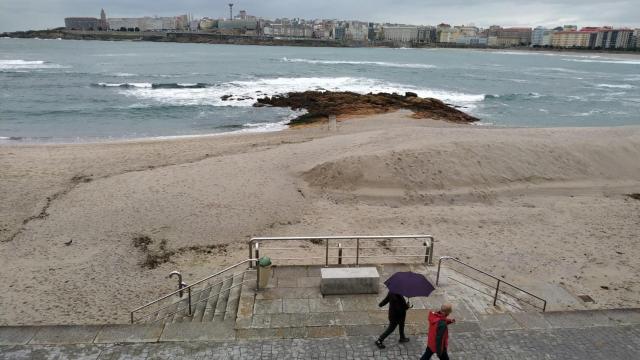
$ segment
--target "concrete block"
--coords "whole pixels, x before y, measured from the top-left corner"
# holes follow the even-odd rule
[[[377,294],[379,290],[379,283],[380,277],[376,267],[363,267],[359,268],[321,268],[321,293],[325,295],[334,294]]]
[[[44,326],[40,327],[35,335],[28,344],[87,344],[92,343],[102,326],[85,325],[79,326],[69,325],[59,325],[55,326]]]
[[[521,312],[517,313],[511,313],[511,315],[517,323],[518,322],[524,329],[545,329],[550,328],[550,324],[546,321],[541,313],[533,312]]]
[[[125,324],[121,325],[105,325],[98,333],[93,343],[138,343],[157,342],[161,335],[164,327],[163,324],[140,324],[130,325]]]
[[[640,309],[612,309],[603,311],[606,316],[614,322],[618,324],[629,325],[640,324]]]
[[[7,345],[25,345],[33,338],[37,331],[39,327],[25,326],[4,326],[0,328],[0,345],[4,346]]]
[[[309,299],[283,299],[283,313],[308,314],[309,312]]]
[[[486,330],[510,330],[521,329],[522,326],[512,318],[510,314],[482,314],[478,316],[479,322],[481,329]]]
[[[616,322],[610,319],[604,312],[596,310],[584,310],[580,311],[573,311],[551,312],[544,313],[543,315],[546,321],[550,324],[552,328],[580,328],[598,326],[611,326],[616,325]]]
[[[193,323],[174,323],[166,324],[159,340],[165,342],[174,341],[224,341],[235,340],[236,331],[234,328],[234,323],[231,321],[227,322],[215,322]]]
[[[283,313],[283,299],[265,300],[256,299],[254,306],[254,314],[268,314]]]

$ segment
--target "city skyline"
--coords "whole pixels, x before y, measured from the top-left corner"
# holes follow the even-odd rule
[[[378,0],[371,0],[366,8],[354,1],[349,2],[330,0],[301,5],[299,1],[285,0],[275,0],[266,5],[260,0],[235,1],[234,14],[243,9],[255,16],[270,19],[285,17],[292,18],[353,20],[410,24],[415,25],[435,25],[442,22],[454,24],[474,24],[481,27],[487,27],[494,24],[506,26],[556,26],[566,24],[577,24],[581,26],[593,26],[608,25],[633,28],[640,27],[640,21],[632,10],[634,6],[630,0],[614,1],[604,8],[601,2],[588,0],[580,2],[580,8],[562,4],[555,1],[492,1],[479,4],[471,4],[467,1],[455,0],[444,5],[435,1],[402,0],[391,3]],[[14,31],[51,28],[64,26],[60,19],[69,16],[96,16],[96,9],[105,8],[110,16],[164,16],[188,12],[197,17],[228,17],[228,1],[209,2],[201,0],[188,0],[180,2],[155,1],[151,4],[132,4],[128,1],[118,0],[108,2],[91,0],[85,1],[61,0],[53,4],[49,1],[37,0],[24,0],[18,3],[0,3],[0,31]],[[523,14],[515,19],[513,13]]]

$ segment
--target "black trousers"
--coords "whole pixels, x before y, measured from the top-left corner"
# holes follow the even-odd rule
[[[399,327],[400,338],[405,338],[404,328],[405,322],[405,317],[400,317],[402,318],[390,320],[390,322],[387,328],[379,338],[379,341],[383,341],[397,328],[395,327]]]
[[[432,356],[434,354],[428,346],[425,351],[425,352],[420,359],[421,360],[429,360]],[[445,348],[442,354],[437,357],[441,360],[449,360],[449,358],[447,353],[447,349]]]

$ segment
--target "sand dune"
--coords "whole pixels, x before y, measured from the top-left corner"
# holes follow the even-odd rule
[[[516,282],[538,289],[549,283],[563,286],[576,294],[590,294],[597,302],[586,307],[640,306],[640,290],[637,235],[640,228],[640,202],[625,195],[640,190],[640,128],[496,129],[411,119],[404,112],[344,121],[335,133],[321,126],[264,134],[233,135],[185,140],[101,144],[0,147],[0,219],[0,281],[3,285],[0,324],[126,322],[128,310],[173,288],[174,283],[165,278],[170,270],[181,269],[189,282],[246,256],[246,241],[252,236],[283,235],[433,233],[438,241],[437,255],[454,254]],[[145,254],[132,243],[137,236],[149,236],[154,252],[163,239],[173,254],[169,262],[152,269],[144,266]]]

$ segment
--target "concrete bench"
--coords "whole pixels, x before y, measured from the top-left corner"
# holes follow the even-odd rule
[[[326,295],[351,294],[377,294],[379,290],[379,273],[375,267],[362,267],[358,268],[321,268],[321,294]]]

